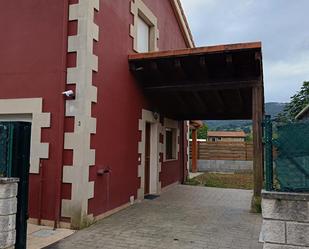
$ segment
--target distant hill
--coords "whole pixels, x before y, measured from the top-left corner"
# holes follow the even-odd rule
[[[204,121],[207,125],[209,130],[243,130],[247,133],[250,133],[252,122],[251,120],[212,120],[210,121]],[[269,102],[265,104],[265,111],[267,115],[272,115],[270,116],[274,117],[283,110],[286,104],[287,103]]]
[[[270,102],[269,102],[265,104],[265,110],[267,115],[271,115],[272,117],[276,117],[278,113],[282,112],[286,104],[286,103]]]

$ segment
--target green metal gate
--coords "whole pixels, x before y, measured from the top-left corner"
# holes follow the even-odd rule
[[[12,152],[13,132],[13,128],[14,130],[13,124],[7,123],[0,123],[0,177],[11,177],[12,161]]]
[[[281,125],[276,125],[276,131],[273,136],[273,122],[271,121],[269,116],[265,116],[264,125],[265,159],[265,186],[266,190],[274,190],[294,192],[305,192],[309,191],[309,122],[298,122]]]
[[[29,178],[30,156],[31,123],[23,122],[0,122],[0,177],[15,177],[19,178],[17,199],[16,230],[16,240],[15,249],[22,249],[26,248],[27,229],[28,209],[28,194]]]

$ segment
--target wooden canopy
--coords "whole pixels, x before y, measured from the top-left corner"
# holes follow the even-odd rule
[[[170,51],[155,52],[129,55],[130,69],[152,103],[152,110],[160,112],[171,118],[182,120],[208,120],[253,119],[253,142],[254,148],[253,153],[254,191],[253,208],[260,199],[263,182],[263,155],[262,132],[262,121],[264,110],[264,98],[261,42],[225,45]]]
[[[135,54],[129,55],[129,60],[130,68],[143,88],[145,93],[151,101],[154,109],[172,118],[180,120],[207,119],[207,120],[232,119],[252,119],[252,88],[258,86],[263,86],[261,44],[260,42],[250,43],[225,45],[170,51],[165,51]]]

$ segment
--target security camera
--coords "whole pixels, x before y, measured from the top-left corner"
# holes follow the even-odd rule
[[[67,90],[69,91],[65,91],[61,93],[67,97],[75,97],[75,95],[73,91],[74,90]]]

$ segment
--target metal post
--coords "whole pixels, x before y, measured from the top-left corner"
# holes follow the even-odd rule
[[[265,130],[264,134],[265,150],[265,181],[266,179],[265,188],[268,192],[269,191],[273,190],[273,153],[272,136],[273,134],[272,129],[272,125],[271,116],[266,114],[264,122]]]

